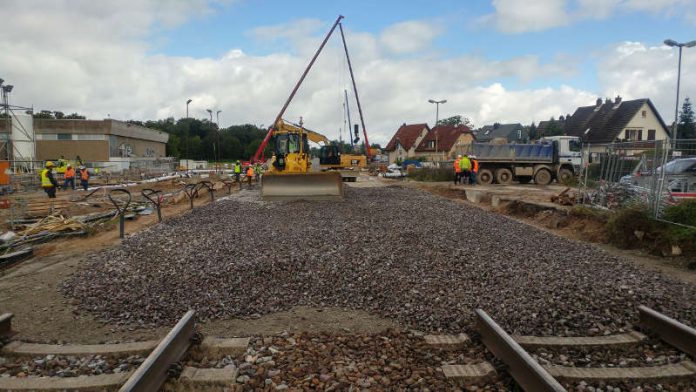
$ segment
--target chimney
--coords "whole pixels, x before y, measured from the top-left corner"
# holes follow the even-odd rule
[[[497,129],[499,128],[501,124],[496,122],[495,124],[494,122],[493,129]]]
[[[610,98],[606,97],[608,98],[605,98],[605,102],[606,104],[610,104],[612,102]]]
[[[596,106],[598,107],[602,105],[602,99],[600,98],[598,98],[596,102]]]
[[[617,104],[621,103],[622,99],[619,95],[617,95],[614,101],[615,104]]]

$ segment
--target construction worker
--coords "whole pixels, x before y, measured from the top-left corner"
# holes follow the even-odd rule
[[[45,169],[42,170],[40,174],[41,178],[41,185],[44,190],[47,194],[49,198],[56,198],[56,189],[58,186],[58,184],[54,177],[52,171],[55,164],[51,161],[47,161],[45,165]]]
[[[85,166],[81,166],[80,169],[80,175],[81,185],[86,192],[88,189],[88,183],[90,176],[88,170]]]
[[[465,153],[460,160],[460,167],[462,174],[462,183],[467,184],[470,177],[471,167],[471,162],[467,155]]]
[[[246,177],[248,181],[249,189],[253,188],[252,187],[252,179],[254,176],[254,170],[251,164],[247,167],[246,173]]]
[[[476,184],[477,176],[479,169],[479,163],[475,155],[473,155],[469,157],[472,166],[470,180],[470,184],[474,185]]]
[[[69,185],[74,191],[76,187],[75,184],[75,169],[70,165],[72,164],[67,164],[67,166],[64,175],[64,181],[63,190],[68,189]]]
[[[234,163],[233,172],[234,170],[235,180],[238,183],[240,183],[240,179],[242,168],[242,167],[239,160],[238,160]]]
[[[456,185],[460,182],[461,172],[460,161],[462,157],[461,155],[457,155],[456,159],[455,159],[453,164],[455,173],[454,184]]]
[[[257,162],[254,166],[254,170],[255,180],[257,184],[260,183],[260,179],[262,172],[263,174],[263,169],[260,163]]]

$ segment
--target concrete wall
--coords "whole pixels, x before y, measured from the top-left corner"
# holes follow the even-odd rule
[[[56,140],[36,140],[36,154],[38,160],[51,160],[60,158],[62,155],[65,159],[74,160],[78,154],[83,161],[109,161],[109,145],[108,141],[96,141]]]

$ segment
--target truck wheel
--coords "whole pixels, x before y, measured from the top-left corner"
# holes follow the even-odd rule
[[[532,176],[519,176],[518,175],[517,180],[520,184],[527,184],[532,180]]]
[[[552,180],[552,176],[550,171],[546,169],[541,169],[537,171],[537,172],[534,176],[534,182],[539,185],[546,185],[550,184]]]
[[[478,174],[477,178],[477,182],[480,184],[484,185],[488,185],[492,184],[493,180],[493,175],[490,169],[481,169]]]
[[[511,170],[510,170],[506,168],[501,168],[496,171],[496,179],[497,183],[504,185],[508,185],[512,182],[513,176]]]
[[[564,184],[569,182],[570,181],[571,181],[574,176],[573,172],[566,168],[564,168],[559,170],[558,176],[558,180],[559,182]]]

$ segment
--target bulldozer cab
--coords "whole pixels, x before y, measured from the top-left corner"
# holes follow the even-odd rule
[[[309,150],[309,146],[306,134],[302,134],[302,141],[300,141],[300,134],[292,132],[283,132],[275,134],[275,151],[276,159],[273,164],[276,170],[283,171],[286,169],[288,158],[292,155],[296,156],[298,154],[307,154]]]
[[[338,166],[341,163],[340,154],[336,145],[326,145],[321,147],[319,151],[319,159],[320,165],[334,165]]]

